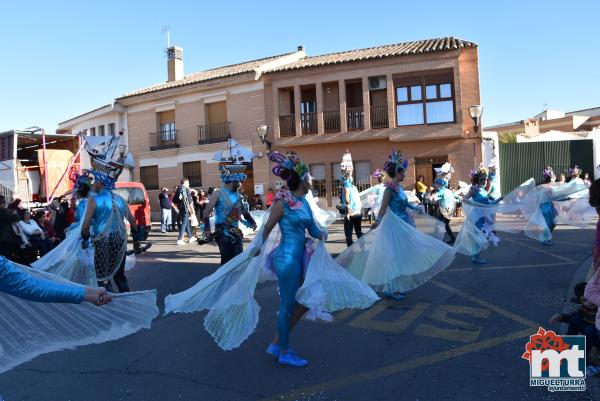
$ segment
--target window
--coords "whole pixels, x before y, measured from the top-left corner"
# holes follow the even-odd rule
[[[115,123],[110,123],[108,126],[108,134],[111,135],[115,135],[116,131],[115,133]]]
[[[326,195],[325,167],[325,164],[314,164],[310,166],[310,171],[313,178],[313,192],[315,196],[321,197],[325,197]]]
[[[159,188],[158,166],[150,166],[140,167],[140,180],[144,185],[147,190],[158,190]]]
[[[98,125],[98,130],[99,134],[97,135],[104,136],[105,134],[105,126],[103,125],[99,126]]]
[[[442,76],[435,76],[416,78],[412,78],[407,81],[400,83],[396,82],[396,94],[397,126],[403,126],[429,124],[455,122],[453,87],[451,78],[447,74]]]
[[[13,145],[14,139],[13,141],[14,136],[13,135],[10,135],[0,138],[0,160],[6,160],[13,159],[13,151],[14,153]]]
[[[173,121],[173,123],[170,123],[160,124],[160,128],[161,138],[164,141],[174,141],[176,138],[176,125]]]
[[[129,205],[143,205],[145,201],[144,193],[141,188],[127,187],[122,187],[120,188],[115,188],[114,191],[117,195],[121,196]]]
[[[201,164],[199,160],[194,162],[183,162],[183,177],[189,179],[190,185],[192,187],[202,187]]]
[[[332,163],[331,165],[332,177],[332,196],[335,197],[339,196],[341,183],[341,175],[342,177],[340,163]]]
[[[91,127],[89,131],[90,132],[90,136],[94,136],[96,135],[96,131],[95,127]]]
[[[355,167],[354,171],[355,177],[355,185],[360,193],[361,192],[369,188],[370,188],[371,184],[370,180],[371,170],[370,161],[358,161],[354,163]]]

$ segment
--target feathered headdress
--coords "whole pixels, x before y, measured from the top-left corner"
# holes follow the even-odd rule
[[[572,168],[565,169],[566,175],[573,177],[574,176],[579,177],[581,173],[581,170],[578,165],[576,165]]]
[[[472,179],[477,179],[477,181],[480,181],[487,178],[488,174],[488,170],[483,166],[481,165],[476,169],[474,169],[470,171],[470,175]]]
[[[381,169],[377,169],[373,172],[372,176],[373,178],[378,179],[383,178],[385,174]]]
[[[388,160],[384,166],[384,170],[388,171],[393,169],[396,173],[401,170],[406,170],[408,167],[408,160],[403,160],[402,157],[401,152],[397,151],[393,151],[388,158]]]
[[[296,153],[288,153],[286,156],[279,152],[272,152],[269,157],[276,165],[272,170],[273,174],[287,180],[291,179],[291,171],[295,172],[302,181],[306,181],[310,176],[309,168]]]
[[[437,176],[436,182],[445,186],[447,186],[450,179],[452,175],[455,171],[451,163],[447,162],[442,165],[442,166],[438,168],[434,168],[435,171]]]
[[[247,176],[244,172],[246,167],[244,164],[222,164],[220,167],[221,174],[220,175],[221,180],[226,184],[232,182],[242,182],[246,180]]]
[[[488,174],[490,177],[494,177],[497,173],[497,168],[495,164],[490,164],[488,167]]]
[[[85,148],[90,157],[92,169],[84,172],[92,174],[94,179],[102,183],[106,188],[110,190],[114,189],[114,183],[120,175],[125,167],[133,167],[133,158],[127,150],[125,145],[120,145],[120,136],[108,136],[88,137],[82,136],[82,141],[85,141]]]
[[[543,172],[543,179],[546,181],[550,180],[554,177],[556,177],[556,176],[552,168],[553,167],[548,166]]]
[[[72,197],[76,199],[76,194],[82,187],[86,187],[89,189],[93,188],[92,187],[92,182],[88,174],[79,174],[78,172],[74,171],[73,172],[69,178],[73,181],[74,185],[73,186]]]

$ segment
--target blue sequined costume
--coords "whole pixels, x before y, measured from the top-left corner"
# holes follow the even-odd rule
[[[242,214],[247,219],[241,222],[249,227],[256,224],[243,202],[241,195],[237,191],[233,191],[223,186],[219,191],[219,198],[215,204],[214,208],[215,214],[215,236],[220,252],[222,265],[226,263],[237,255],[243,252],[243,234],[239,227],[240,219]]]
[[[398,185],[398,191],[394,190],[390,188],[387,189],[391,194],[389,205],[390,210],[407,223],[414,227],[415,227],[414,220],[407,214],[406,209],[409,208],[415,210],[420,210],[417,206],[412,204],[408,202],[408,199],[402,187]]]
[[[558,215],[558,212],[554,206],[552,201],[548,202],[540,203],[540,208],[548,228],[550,231],[552,233],[556,225],[555,223],[555,219]]]
[[[490,198],[489,193],[482,187],[478,187],[471,198],[474,202],[486,205],[491,205],[499,203],[499,200],[497,199],[494,200]],[[475,224],[478,229],[482,229],[486,223],[491,225],[494,222],[485,217],[481,217]]]
[[[302,206],[296,210],[283,201],[284,213],[278,223],[281,234],[281,240],[273,255],[273,264],[279,283],[279,289],[281,300],[278,315],[277,325],[281,349],[289,349],[289,335],[291,322],[296,302],[295,296],[301,284],[303,271],[303,257],[305,250],[305,231],[307,230],[312,237],[320,238],[323,232],[316,224],[308,203],[304,198],[295,197],[297,201],[302,201]]]
[[[84,288],[80,286],[61,284],[37,278],[30,276],[23,271],[17,268],[8,260],[4,257],[0,257],[0,291],[26,300],[40,302],[79,303],[83,302],[84,292]]]

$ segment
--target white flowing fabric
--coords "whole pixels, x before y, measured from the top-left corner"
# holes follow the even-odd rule
[[[319,207],[316,200],[313,196],[310,190],[305,197],[313,213],[314,218],[321,227],[326,227],[328,226],[340,218],[338,215],[337,211],[330,211],[322,209]]]
[[[455,255],[454,249],[443,242],[421,232],[403,220],[390,210],[386,213],[378,227],[364,235],[335,259],[338,264],[346,268],[353,276],[370,285],[378,291],[391,292],[402,292],[412,290],[423,284],[452,263]]]
[[[582,180],[574,180],[567,184],[564,184],[556,191],[561,193],[553,198],[555,207],[558,213],[555,219],[556,224],[562,224],[580,228],[584,228],[590,224],[594,224],[598,216],[595,209],[590,206],[589,201],[589,192]],[[568,192],[578,189],[578,192]],[[571,185],[571,188],[562,188]]]
[[[323,316],[323,312],[334,312],[339,310],[356,308],[363,309],[368,308],[380,298],[367,284],[357,280],[346,270],[335,262],[324,246],[323,242],[319,241],[311,257],[307,267],[303,284],[296,294],[296,301],[313,311],[310,315],[316,317]]]
[[[72,349],[78,346],[100,343],[118,339],[134,333],[144,328],[149,329],[152,321],[158,314],[156,302],[156,290],[113,294],[112,303],[98,307],[88,303],[76,304],[31,302],[0,292],[0,374],[39,355],[65,349]],[[74,284],[58,277],[23,266],[13,264],[31,276],[60,283]]]
[[[204,327],[211,334],[218,346],[224,350],[229,350],[239,347],[255,330],[259,320],[260,307],[253,296],[258,283],[269,280],[276,280],[275,274],[269,268],[271,254],[278,245],[280,233],[277,226],[273,229],[265,243],[261,244],[264,225],[258,232],[246,250],[221,267],[213,274],[201,280],[194,286],[180,293],[169,295],[165,298],[165,314],[174,313],[189,313],[204,310],[209,310],[204,320]],[[307,283],[310,287],[300,291],[303,301],[309,309],[315,303],[321,307],[323,299],[321,289],[325,289],[327,296],[322,312],[334,312],[327,307],[338,307],[363,309],[372,296],[365,296],[359,283],[354,279],[349,280],[347,275],[336,270],[334,266],[329,264],[310,272]],[[320,295],[315,302],[311,302],[313,292]],[[336,285],[332,285],[331,281],[337,278],[341,281]],[[268,221],[269,211],[264,215],[264,221]],[[319,258],[324,258],[321,252]],[[259,249],[259,255],[255,256]]]
[[[34,269],[52,274],[73,282],[84,285],[96,287],[97,285],[96,271],[94,267],[93,246],[89,246],[86,250],[81,248],[80,223],[70,228],[66,235],[65,239],[52,250],[44,256],[31,264]]]

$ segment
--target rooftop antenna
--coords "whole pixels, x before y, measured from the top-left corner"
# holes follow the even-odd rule
[[[160,28],[162,33],[165,34],[166,34],[167,40],[167,48],[171,47],[170,46],[170,26],[168,25],[161,25]]]

